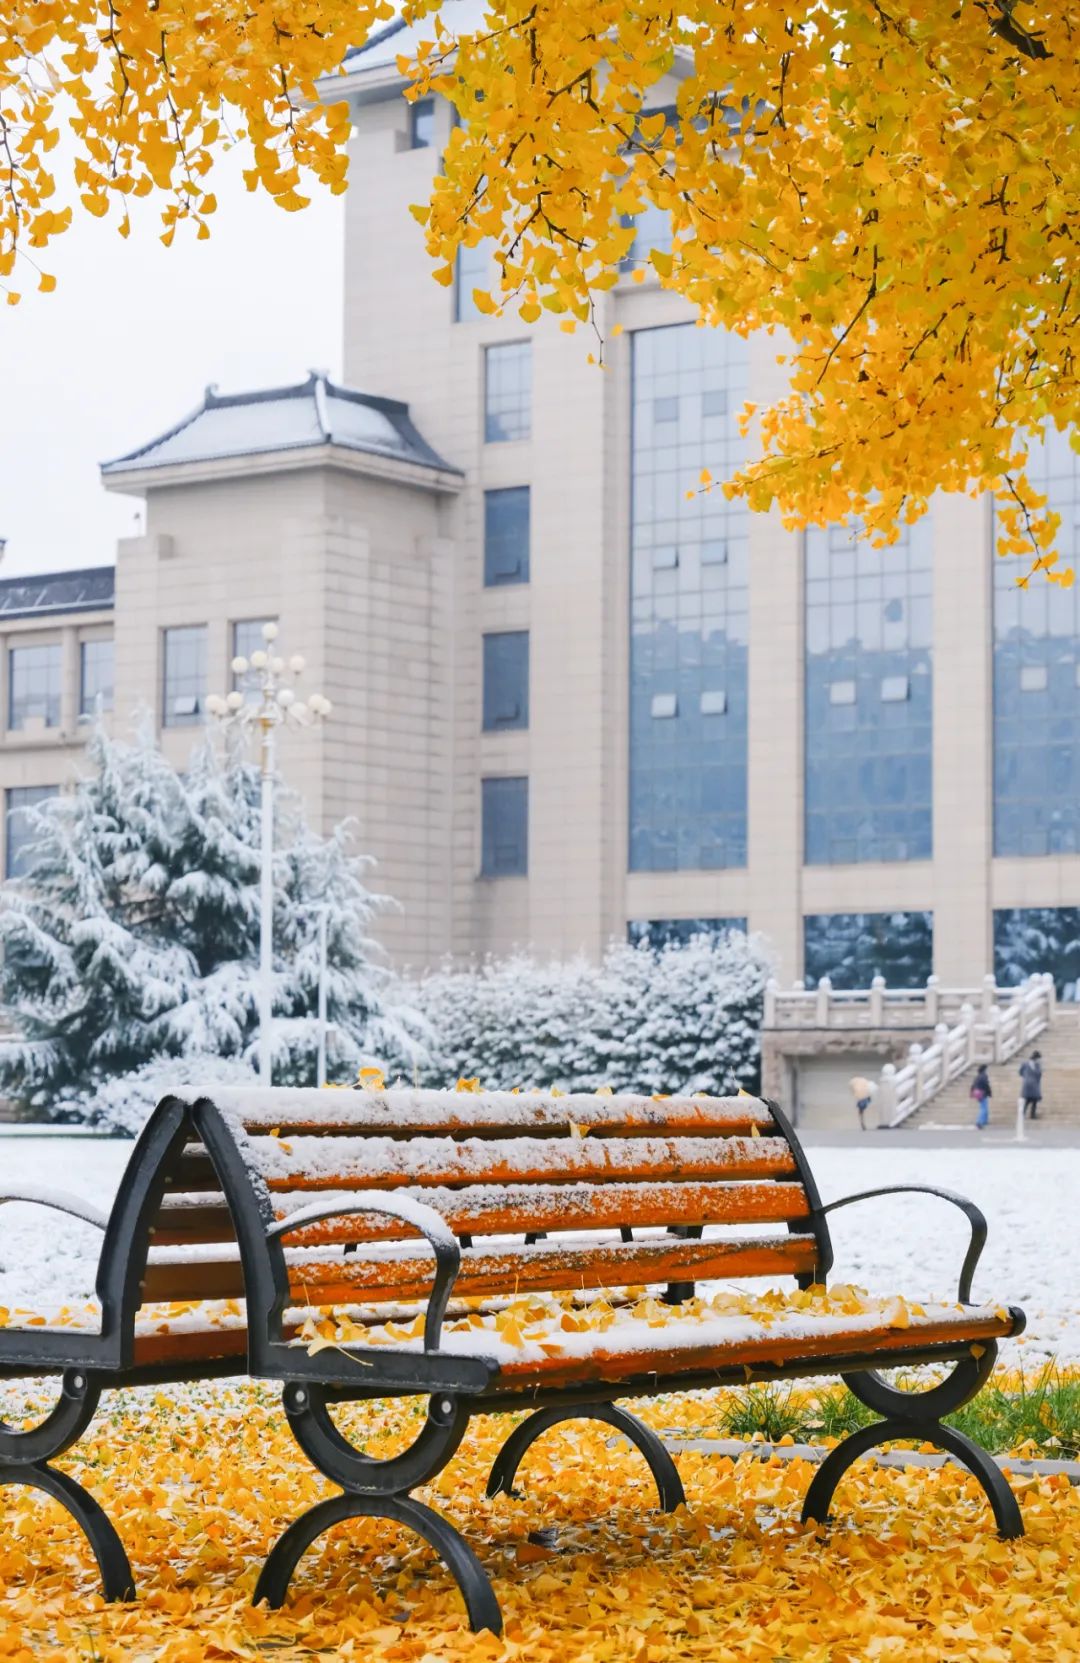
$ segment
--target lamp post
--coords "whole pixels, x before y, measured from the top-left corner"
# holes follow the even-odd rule
[[[268,622],[261,627],[266,648],[232,659],[231,668],[236,676],[255,676],[252,699],[236,688],[224,696],[212,695],[206,700],[207,713],[226,727],[235,727],[244,732],[257,731],[259,738],[261,827],[259,997],[259,1083],[271,1085],[273,982],[272,946],[273,936],[273,811],[277,730],[283,725],[306,729],[330,715],[331,701],[316,693],[301,701],[294,685],[306,667],[304,658],[296,654],[287,661],[272,651],[279,632],[276,623]]]
[[[328,905],[324,902],[318,909],[318,987],[317,1020],[318,1035],[317,1050],[317,1085],[321,1088],[326,1085],[327,1055],[328,997],[327,977],[328,969]]]

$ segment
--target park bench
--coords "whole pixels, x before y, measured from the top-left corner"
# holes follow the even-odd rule
[[[129,1596],[133,1577],[117,1534],[89,1494],[49,1463],[85,1431],[103,1388],[244,1372],[282,1382],[285,1413],[302,1451],[343,1493],[318,1504],[286,1529],[265,1564],[254,1597],[280,1606],[304,1550],[337,1521],[365,1515],[397,1520],[428,1540],[459,1582],[473,1627],[500,1630],[499,1606],[479,1559],[448,1521],[411,1495],[450,1461],[473,1414],[530,1412],[512,1430],[490,1473],[488,1495],[509,1491],[531,1442],[558,1423],[583,1416],[622,1432],[645,1457],[666,1510],[685,1500],[678,1471],[659,1437],[619,1405],[629,1399],[717,1386],[837,1373],[881,1419],[842,1441],[815,1472],[803,1518],[826,1522],[835,1486],[857,1455],[888,1440],[928,1441],[954,1454],[983,1485],[1002,1536],[1022,1534],[1019,1507],[998,1466],[975,1443],[940,1420],[972,1397],[989,1377],[998,1340],[1023,1330],[1021,1310],[971,1304],[971,1278],[987,1229],[972,1203],[927,1186],[892,1186],[822,1206],[800,1142],[779,1108],[755,1099],[409,1091],[313,1091],[249,1088],[163,1101],[136,1144],[104,1233],[98,1278],[101,1330],[91,1335],[50,1324],[0,1328],[0,1375],[60,1375],[58,1408],[35,1432],[0,1427],[0,1483],[35,1484],[69,1507],[95,1549],[107,1598]],[[791,1278],[801,1290],[824,1282],[833,1264],[827,1216],[838,1207],[914,1188],[959,1206],[972,1229],[955,1304],[906,1308],[902,1323],[874,1311],[852,1317],[807,1300],[808,1309],[777,1308],[771,1320],[672,1312],[660,1326],[634,1314],[643,1287],[683,1306],[701,1281]],[[354,1450],[330,1418],[335,1402],[422,1394],[430,1400],[422,1429],[409,1449],[381,1461]],[[513,1343],[499,1331],[500,1311],[543,1295],[580,1307],[581,1319]],[[953,1365],[938,1383],[904,1392],[877,1371],[926,1364]],[[344,1313],[360,1340],[308,1343],[328,1318],[337,1334]],[[30,1198],[85,1218],[94,1210],[44,1190]],[[610,1322],[593,1328],[586,1307],[600,1290]]]

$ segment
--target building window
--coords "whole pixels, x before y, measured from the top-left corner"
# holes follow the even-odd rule
[[[522,486],[484,492],[484,582],[487,587],[528,582],[530,574],[530,488]]]
[[[878,550],[841,525],[806,531],[805,778],[805,859],[810,864],[927,859],[932,853],[932,618],[931,527],[926,519],[903,529],[898,544]]]
[[[531,431],[532,360],[530,342],[515,342],[488,347],[485,352],[485,441],[491,443],[529,439]]]
[[[1080,588],[1066,589],[1040,579],[1021,590],[1016,581],[1027,568],[1022,559],[994,557],[994,853],[1000,856],[1080,853]],[[1028,457],[1028,474],[1034,488],[1047,497],[1047,507],[1062,516],[1056,542],[1064,565],[1080,563],[1080,456],[1072,449],[1069,433],[1051,429]]]
[[[22,730],[32,720],[41,719],[47,727],[57,727],[61,719],[62,673],[62,646],[57,644],[13,647],[9,651],[9,705],[8,726],[12,731]]]
[[[748,510],[740,503],[729,502],[720,489],[686,498],[705,466],[722,481],[747,455],[736,417],[747,395],[748,346],[739,336],[687,324],[637,331],[632,342],[631,579],[629,867],[633,870],[713,869],[746,865],[747,775]]]
[[[671,253],[673,243],[673,234],[670,211],[649,202],[637,216],[628,217],[623,223],[633,226],[634,236],[629,249],[621,262],[621,269],[628,272],[638,267],[649,269],[651,252]]]
[[[163,709],[162,720],[164,726],[194,725],[200,718],[205,700],[206,678],[207,631],[205,626],[184,626],[163,631]]]
[[[471,321],[484,316],[476,305],[474,291],[491,292],[498,281],[500,275],[494,257],[495,243],[493,239],[485,238],[473,247],[461,246],[458,251],[455,270],[454,297],[454,314],[456,322]]]
[[[685,943],[703,935],[713,940],[733,932],[746,933],[747,920],[743,917],[632,920],[627,923],[627,936],[630,943],[636,945],[647,943],[656,948]]]
[[[994,913],[994,968],[996,982],[1002,986],[1017,986],[1034,974],[1053,973],[1058,996],[1073,1001],[1080,999],[1080,907],[997,909]]]
[[[486,633],[483,638],[483,727],[485,731],[527,729],[529,717],[529,633],[525,631]]]
[[[113,711],[114,706],[114,644],[112,639],[84,640],[80,645],[80,716],[91,718],[101,712]]]
[[[9,788],[5,794],[5,878],[13,879],[25,876],[33,869],[33,848],[39,834],[31,811],[59,794],[59,788],[54,786]]]
[[[432,147],[434,141],[434,129],[435,107],[434,98],[428,97],[413,101],[409,106],[409,145],[412,150]]]
[[[269,617],[235,621],[232,626],[232,658],[243,657],[249,660],[254,652],[271,650],[263,634],[265,624],[277,622]],[[242,675],[233,674],[233,687],[242,690],[256,686],[258,682],[258,673],[250,670]]]
[[[528,868],[528,779],[524,777],[495,777],[482,780],[482,830],[481,875],[486,877],[525,876]]]
[[[923,987],[932,972],[933,933],[931,912],[892,912],[809,916],[804,919],[805,979],[813,987],[825,976],[839,989],[869,988],[874,977],[880,975],[893,987]]]

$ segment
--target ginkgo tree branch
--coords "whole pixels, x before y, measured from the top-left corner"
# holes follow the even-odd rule
[[[589,330],[605,350],[620,304],[611,293],[628,250],[628,221],[653,208],[670,216],[670,244],[634,264],[633,280],[651,274],[708,326],[775,333],[791,386],[754,424],[761,448],[725,486],[757,510],[778,503],[789,524],[850,520],[883,544],[939,490],[994,493],[1000,548],[1064,583],[1072,574],[1051,557],[1055,525],[1025,476],[1022,458],[1047,427],[1080,429],[1080,398],[1073,341],[1080,261],[1080,145],[1080,0],[755,0],[487,0],[471,33],[448,0],[403,0],[409,52],[398,61],[407,97],[446,97],[458,112],[428,201],[416,204],[437,280],[450,283],[460,247],[490,243],[495,273],[482,308]],[[159,0],[141,7],[110,0],[65,0],[65,4],[0,8],[0,282],[15,303],[24,266],[46,290],[55,281],[31,261],[79,212],[115,217],[126,235],[131,198],[158,200],[167,242],[183,223],[204,237],[216,205],[209,183],[218,157],[235,142],[247,151],[246,181],[289,211],[305,206],[301,183],[344,191],[351,116],[334,83],[365,64],[350,53],[398,15],[392,0]],[[60,179],[50,154],[65,120],[74,134],[74,181]]]

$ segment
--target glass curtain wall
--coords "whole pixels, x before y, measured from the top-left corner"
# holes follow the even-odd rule
[[[1080,851],[1080,585],[1066,590],[1035,577],[1024,590],[1016,582],[1028,568],[1019,558],[994,558],[994,851],[1001,856],[1053,855]],[[1064,564],[1080,565],[1080,456],[1071,447],[1068,434],[1051,430],[1029,457],[1029,478],[1061,518],[1057,541]]]
[[[932,972],[933,922],[930,912],[884,912],[874,913],[817,915],[804,918],[805,980],[811,987],[827,976],[837,989],[868,988],[875,976],[881,975],[891,987],[923,987]]]
[[[638,331],[633,339],[630,759],[630,869],[644,871],[738,867],[746,864],[747,772],[748,512],[717,489],[706,495],[697,489],[703,468],[722,481],[743,461],[747,446],[738,433],[737,415],[747,395],[748,345],[740,336],[687,324]]]
[[[897,544],[882,550],[855,539],[846,527],[812,528],[806,532],[806,648],[805,857],[808,865],[928,859],[932,851],[932,620],[931,527],[926,518],[905,530]]]

